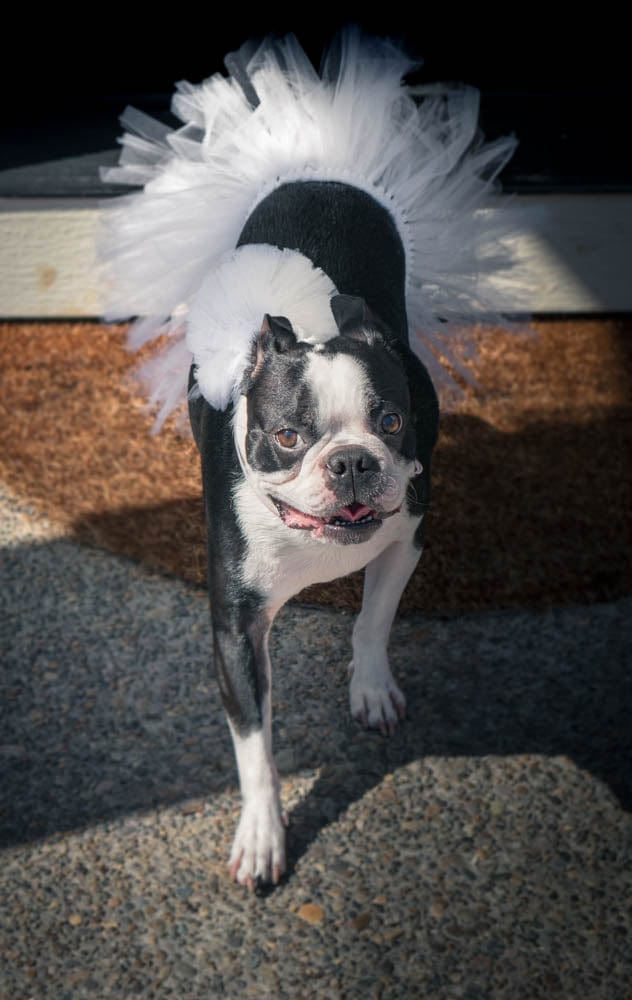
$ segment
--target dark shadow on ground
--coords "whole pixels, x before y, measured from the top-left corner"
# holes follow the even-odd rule
[[[441,445],[435,455],[433,506],[428,516],[424,559],[408,587],[401,606],[401,611],[453,611],[532,607],[536,608],[613,600],[632,593],[632,517],[632,467],[628,459],[632,448],[632,407],[620,406],[574,423],[535,421],[520,433],[506,434],[471,416],[449,415],[443,419]],[[201,584],[205,581],[205,552],[202,497],[88,515],[75,522],[76,537],[138,560],[152,568]],[[361,596],[361,575],[308,589],[302,600],[356,611]]]
[[[295,864],[326,822],[332,821],[395,769],[425,757],[533,755],[533,784],[516,792],[530,795],[537,811],[539,796],[557,795],[561,810],[567,806],[564,789],[552,790],[538,775],[538,756],[562,756],[607,785],[625,810],[632,810],[632,732],[629,722],[632,711],[632,621],[632,606],[628,600],[622,604],[580,609],[558,609],[524,615],[507,612],[479,615],[403,619],[395,626],[392,660],[408,699],[408,718],[392,739],[362,732],[346,718],[346,684],[336,705],[345,737],[334,745],[323,739],[320,777],[293,814],[289,838],[290,863]],[[304,762],[316,766],[316,755]],[[454,795],[464,794],[456,785]]]
[[[237,783],[232,750],[211,672],[207,599],[201,590],[151,574],[135,564],[66,541],[11,548],[3,552],[3,648],[1,825],[3,845],[34,840],[167,803],[216,794]],[[310,795],[292,813],[289,840],[290,859],[294,864],[322,829],[395,768],[426,756],[565,755],[610,787],[625,808],[631,806],[632,729],[631,619],[629,601],[597,609],[561,609],[535,614],[405,617],[396,624],[392,645],[392,663],[409,700],[409,718],[392,739],[361,731],[348,717],[346,675],[352,616],[321,609],[322,620],[310,629],[306,608],[286,608],[272,639],[275,710],[275,750],[291,760],[290,770],[323,769]],[[541,793],[536,766],[532,790],[534,809]]]

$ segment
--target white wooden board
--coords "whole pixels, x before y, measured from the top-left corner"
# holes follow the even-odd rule
[[[632,311],[632,194],[597,194],[518,196],[513,200],[525,208],[525,222],[516,238],[516,249],[523,266],[529,293],[526,303],[521,292],[514,308],[526,308],[535,313],[583,313]],[[0,318],[77,318],[98,317],[101,311],[95,245],[99,206],[94,199],[0,199]],[[497,281],[491,291],[504,292],[501,282]]]

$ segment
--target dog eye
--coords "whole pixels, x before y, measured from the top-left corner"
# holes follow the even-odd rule
[[[299,435],[297,431],[287,428],[276,432],[275,437],[276,441],[283,447],[289,449],[295,448],[299,440]]]
[[[384,415],[381,421],[381,429],[387,434],[395,434],[400,431],[403,422],[401,416],[396,413],[389,413]]]

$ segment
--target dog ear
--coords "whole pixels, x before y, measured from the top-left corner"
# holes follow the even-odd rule
[[[257,343],[267,350],[271,346],[279,353],[285,353],[297,345],[297,339],[290,322],[285,316],[271,316],[265,313],[262,323]]]
[[[381,328],[380,322],[362,297],[343,294],[337,294],[330,299],[330,305],[336,324],[341,335],[357,340],[367,342],[373,342],[374,338],[373,333]]]
[[[286,353],[296,347],[297,339],[289,320],[283,316],[271,316],[265,313],[252,353],[252,368],[246,371],[241,386],[241,393],[247,395],[252,388],[263,366],[267,354],[271,351],[275,351],[280,354]]]

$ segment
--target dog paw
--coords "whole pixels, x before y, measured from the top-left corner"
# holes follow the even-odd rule
[[[388,668],[379,676],[363,677],[354,669],[353,662],[350,666],[351,677],[350,682],[350,706],[352,717],[366,728],[379,730],[383,736],[392,735],[396,730],[398,719],[404,719],[406,715],[406,703],[405,696],[395,682]]]
[[[284,822],[287,826],[287,821],[275,802],[265,801],[253,801],[244,804],[233,843],[229,863],[230,876],[233,880],[254,890],[262,883],[278,883],[286,869]]]

